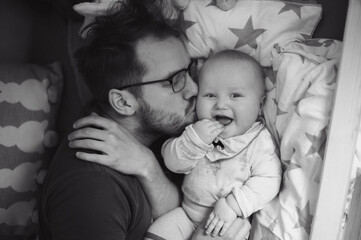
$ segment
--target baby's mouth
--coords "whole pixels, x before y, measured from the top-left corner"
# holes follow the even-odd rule
[[[215,119],[223,125],[226,126],[230,124],[230,123],[234,120],[230,118],[225,116],[216,116]]]

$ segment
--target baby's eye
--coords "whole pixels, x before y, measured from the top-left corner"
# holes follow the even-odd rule
[[[208,98],[215,98],[215,94],[212,93],[208,93],[208,94],[203,95]]]
[[[241,94],[235,93],[231,94],[231,97],[234,98],[238,98],[242,97]]]

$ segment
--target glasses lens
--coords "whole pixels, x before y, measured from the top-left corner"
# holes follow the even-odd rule
[[[188,70],[189,72],[188,73],[193,80],[193,81],[197,82],[198,74],[198,65],[197,61],[193,61],[189,67]]]
[[[172,84],[173,90],[175,93],[179,92],[183,90],[186,84],[187,78],[187,72],[188,71],[184,70],[175,75],[172,80]]]

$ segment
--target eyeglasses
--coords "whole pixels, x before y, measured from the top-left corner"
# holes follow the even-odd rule
[[[186,69],[182,69],[176,72],[169,77],[165,79],[152,81],[143,82],[134,84],[126,85],[120,88],[119,89],[119,90],[123,90],[127,88],[145,85],[157,83],[162,82],[166,82],[168,81],[172,87],[173,93],[177,93],[181,91],[185,88],[187,80],[187,74],[189,74],[191,78],[195,80],[197,73],[198,69],[197,68],[198,63],[197,59],[193,59],[190,63]]]

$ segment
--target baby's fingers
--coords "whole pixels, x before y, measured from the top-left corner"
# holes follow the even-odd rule
[[[207,229],[209,225],[215,216],[214,211],[212,211],[209,216],[206,222],[205,227]]]
[[[225,222],[223,226],[222,227],[220,234],[220,236],[223,236],[224,235],[231,224],[230,222]]]
[[[206,234],[208,235],[213,232],[213,231],[217,225],[218,221],[219,221],[218,217],[217,217],[213,218],[213,219],[208,226],[206,230]]]
[[[224,221],[220,220],[219,220],[216,225],[212,233],[212,237],[213,237],[217,236],[220,232],[220,231],[222,228],[224,224]]]
[[[221,125],[219,126],[214,127],[211,131],[210,130],[211,135],[216,136],[214,137],[218,136],[222,131],[223,133],[224,127],[225,126]]]

